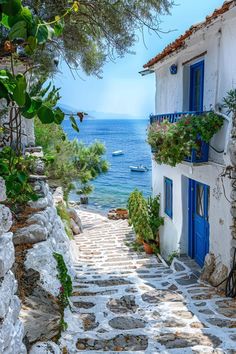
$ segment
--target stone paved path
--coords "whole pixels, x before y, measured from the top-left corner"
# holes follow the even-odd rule
[[[176,267],[179,271],[174,271],[165,266],[154,256],[147,256],[143,253],[136,253],[126,244],[134,239],[134,233],[125,221],[109,221],[107,218],[81,210],[80,214],[84,227],[84,233],[76,237],[78,259],[75,265],[77,277],[72,298],[74,309],[72,318],[66,318],[69,326],[62,339],[62,348],[65,344],[69,350],[69,354],[80,353],[169,353],[236,353],[236,302],[231,299],[225,299],[216,294],[213,288],[199,283],[191,271],[180,264]]]

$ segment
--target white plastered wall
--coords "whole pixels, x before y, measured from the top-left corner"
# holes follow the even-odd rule
[[[201,165],[181,164],[174,168],[166,165],[157,165],[153,160],[153,193],[162,195],[162,213],[165,217],[165,224],[160,233],[163,257],[166,257],[174,251],[178,250],[182,253],[187,253],[188,247],[188,217],[187,213],[188,199],[188,178],[210,185],[210,205],[209,212],[210,234],[210,251],[214,253],[222,263],[229,267],[230,263],[231,233],[232,218],[230,214],[230,204],[225,197],[224,192],[229,200],[231,188],[230,182],[227,178],[223,178],[224,188],[219,177],[228,161],[227,147],[231,126],[230,119],[226,119],[223,127],[211,141],[211,145],[220,151],[226,151],[220,154],[210,148],[210,163]],[[186,47],[155,65],[156,83],[156,114],[179,112],[188,110],[188,66],[204,58],[205,64],[204,93],[204,110],[214,109],[218,110],[222,107],[223,99],[229,90],[236,87],[236,67],[235,63],[236,51],[236,9],[233,8],[210,26],[194,33],[186,43]],[[163,205],[163,183],[164,177],[172,178],[173,182],[173,220],[164,214]],[[174,63],[178,65],[178,75],[171,75],[168,68]],[[183,65],[187,61],[204,52],[203,56]]]

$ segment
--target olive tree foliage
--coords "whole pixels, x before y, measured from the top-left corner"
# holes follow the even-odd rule
[[[84,70],[86,74],[91,74],[100,75],[103,64],[108,60],[123,56],[126,52],[130,50],[136,39],[137,31],[142,32],[145,27],[158,33],[160,30],[160,14],[168,13],[173,4],[173,0],[146,0],[142,1],[138,0],[80,0],[77,12],[70,12],[66,17],[60,19],[63,29],[62,36],[50,43],[48,47],[51,54],[56,52],[58,56],[62,56],[69,66],[73,69],[80,69]],[[24,0],[25,4],[29,6],[34,12],[38,16],[48,22],[63,15],[71,3],[67,0]]]

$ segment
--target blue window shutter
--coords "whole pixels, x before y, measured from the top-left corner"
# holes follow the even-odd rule
[[[165,178],[164,182],[165,188],[164,198],[165,202],[165,210],[164,210],[167,215],[171,218],[173,218],[173,181],[170,179],[166,177]]]

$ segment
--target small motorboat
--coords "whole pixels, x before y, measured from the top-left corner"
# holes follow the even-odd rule
[[[119,156],[124,155],[124,154],[123,150],[118,150],[113,152],[112,151],[112,156]]]
[[[148,171],[148,168],[146,166],[140,165],[138,166],[129,166],[131,171],[134,172],[144,172]]]

